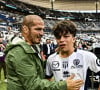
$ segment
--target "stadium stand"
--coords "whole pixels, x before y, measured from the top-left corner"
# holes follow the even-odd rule
[[[54,9],[63,10],[95,10],[95,2],[97,1],[93,0],[55,0],[54,5]],[[47,8],[51,8],[50,0],[18,0],[20,1],[31,4],[43,7]]]

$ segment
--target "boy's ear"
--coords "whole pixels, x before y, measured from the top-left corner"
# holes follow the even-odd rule
[[[75,44],[76,39],[77,38],[73,37],[73,41]]]

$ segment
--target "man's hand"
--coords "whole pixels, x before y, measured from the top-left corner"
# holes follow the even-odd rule
[[[67,90],[79,90],[83,83],[83,80],[73,80],[73,79],[75,75],[72,75],[66,79],[67,86]]]

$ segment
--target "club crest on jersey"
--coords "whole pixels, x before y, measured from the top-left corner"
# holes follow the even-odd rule
[[[74,59],[73,62],[73,66],[70,67],[74,69],[75,68],[83,68],[83,66],[84,65],[80,64],[80,60],[78,59]]]
[[[80,62],[80,60],[79,59],[75,59],[74,61],[73,59],[73,63],[76,67]]]
[[[100,65],[100,59],[98,57],[96,60],[96,63],[99,67]]]

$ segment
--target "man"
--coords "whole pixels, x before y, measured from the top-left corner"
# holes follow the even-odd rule
[[[72,21],[66,20],[67,21],[62,21],[58,23],[58,24],[54,26],[53,31],[53,33],[57,42],[58,46],[58,48],[57,52],[49,56],[47,61],[46,68],[46,75],[49,80],[54,74],[54,77],[57,82],[58,81],[67,80],[65,79],[71,75],[71,74],[75,74],[74,80],[82,79],[85,82],[87,70],[89,67],[92,71],[96,72],[100,71],[100,60],[92,53],[87,51],[79,50],[75,48],[75,40],[76,30],[77,32],[76,26]],[[86,90],[84,85],[78,90]]]
[[[58,82],[51,82],[45,79],[44,78],[43,64],[44,64],[39,53],[34,48],[35,44],[39,44],[43,35],[44,24],[43,19],[36,15],[28,15],[24,17],[22,24],[21,30],[22,36],[21,38],[17,37],[14,38],[9,42],[5,51],[6,53],[6,60],[8,79],[7,90],[77,90],[83,83],[83,81],[81,80],[75,80],[77,81],[72,80],[73,76],[69,77],[67,80]]]
[[[46,39],[46,44],[43,44],[42,49],[43,47],[43,52],[46,58],[46,60],[49,56],[50,55],[54,53],[54,51],[55,47],[53,43],[52,44],[50,39]]]

